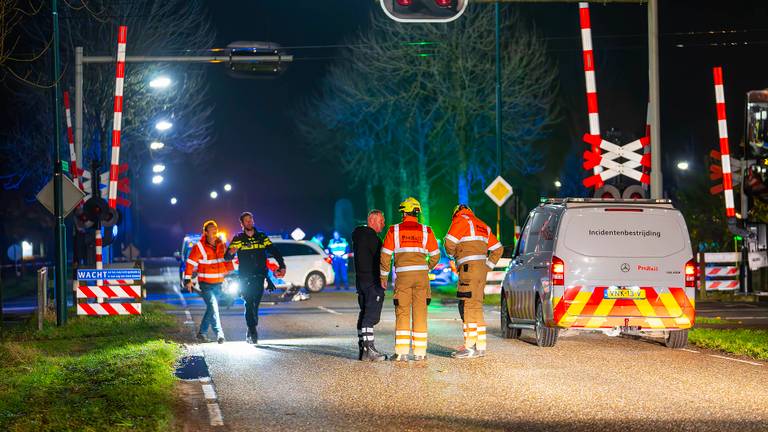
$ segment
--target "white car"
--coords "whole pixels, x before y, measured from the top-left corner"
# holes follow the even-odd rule
[[[308,241],[298,241],[276,237],[269,237],[284,257],[286,268],[286,275],[275,283],[278,288],[291,287],[304,287],[311,292],[320,292],[328,285],[333,284],[335,277],[331,263],[331,258],[315,243]]]

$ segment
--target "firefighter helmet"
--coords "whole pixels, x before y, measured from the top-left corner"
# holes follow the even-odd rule
[[[399,207],[399,211],[405,213],[421,213],[421,206],[418,200],[412,197],[408,197],[401,203]]]
[[[468,205],[464,204],[458,204],[454,209],[452,216],[455,217],[458,212],[464,209],[466,209],[470,211],[471,212],[472,210]]]

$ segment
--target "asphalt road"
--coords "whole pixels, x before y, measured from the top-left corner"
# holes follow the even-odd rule
[[[241,305],[222,311],[223,328],[229,341],[222,345],[211,343],[197,347],[204,353],[218,397],[227,431],[261,430],[515,430],[613,430],[768,431],[768,365],[761,362],[746,362],[698,349],[671,350],[652,340],[639,340],[573,332],[564,334],[554,348],[545,349],[534,346],[531,333],[524,332],[524,340],[502,340],[498,328],[499,313],[492,306],[485,311],[489,326],[489,356],[480,359],[456,360],[449,357],[453,347],[461,344],[461,324],[454,306],[431,305],[428,361],[424,363],[365,363],[357,361],[356,330],[357,305],[354,294],[333,292],[314,295],[310,301],[265,306],[261,313],[258,346],[246,345]],[[183,302],[169,284],[160,283],[163,272],[149,283],[153,297],[188,306],[196,326],[204,310],[201,302],[188,294]],[[376,330],[377,346],[387,352],[393,352],[394,312],[388,300]]]

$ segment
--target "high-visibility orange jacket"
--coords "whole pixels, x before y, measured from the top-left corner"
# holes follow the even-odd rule
[[[413,271],[428,271],[436,266],[440,258],[440,252],[437,241],[431,228],[418,222],[417,218],[412,216],[405,216],[401,223],[389,227],[386,234],[381,252],[381,262],[380,266],[382,282],[386,282],[390,272],[391,261],[394,257],[394,272],[399,273]]]
[[[226,244],[217,237],[214,245],[209,244],[204,236],[192,247],[186,263],[184,279],[187,281],[191,279],[194,269],[197,269],[199,282],[214,284],[218,283],[222,283],[226,274],[234,270],[234,265],[232,260],[225,260],[224,255],[226,251]]]
[[[455,214],[448,232],[444,240],[445,252],[454,258],[457,266],[472,261],[485,261],[488,267],[492,269],[500,258],[503,252],[502,245],[495,236],[488,225],[478,218],[468,209],[462,209]]]

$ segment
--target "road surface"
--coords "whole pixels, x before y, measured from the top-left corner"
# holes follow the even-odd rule
[[[619,430],[630,431],[691,430],[768,431],[768,365],[761,362],[746,362],[698,349],[671,350],[656,342],[573,332],[564,334],[553,349],[536,348],[529,333],[524,332],[524,340],[505,340],[500,338],[497,309],[488,306],[485,314],[489,323],[489,355],[481,359],[457,360],[450,358],[451,349],[461,343],[461,324],[454,306],[430,306],[428,362],[424,363],[364,363],[356,360],[356,299],[352,293],[329,292],[316,295],[309,301],[265,306],[260,317],[259,346],[246,345],[242,305],[221,312],[227,344],[202,344],[198,348],[205,356],[227,430],[330,430],[517,430]],[[162,285],[159,275],[149,286],[154,297],[186,306],[197,324],[203,312],[203,303],[189,294],[182,302],[172,281]],[[376,327],[377,346],[387,352],[393,352],[394,312],[390,301],[386,302],[381,324]]]

